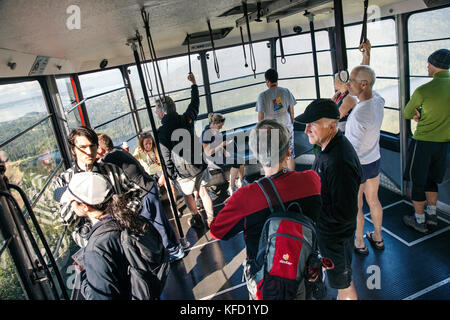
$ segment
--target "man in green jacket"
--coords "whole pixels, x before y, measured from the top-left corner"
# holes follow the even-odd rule
[[[434,79],[416,89],[404,111],[405,119],[413,119],[418,122],[411,145],[405,173],[407,178],[413,183],[411,196],[415,211],[415,216],[404,216],[403,220],[406,225],[424,233],[428,232],[427,225],[437,226],[436,206],[438,195],[438,184],[442,182],[447,165],[447,152],[450,142],[450,51],[446,49],[440,49],[431,54],[428,59],[428,75]],[[425,202],[427,202],[427,211],[425,215]]]

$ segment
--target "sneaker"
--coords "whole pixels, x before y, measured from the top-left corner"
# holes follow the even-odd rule
[[[191,218],[188,221],[189,226],[190,226],[194,228],[202,228],[204,225],[203,220],[200,214],[193,214]]]
[[[179,245],[178,248],[178,250],[176,250],[173,252],[169,254],[169,262],[173,262],[182,259],[186,254],[181,245]]]
[[[426,213],[425,212],[426,218],[426,224],[429,225],[433,226],[437,226],[438,223],[437,214],[430,215]]]
[[[403,222],[408,226],[422,233],[427,233],[428,231],[426,224],[427,223],[418,223],[415,218],[416,217],[412,216],[408,215],[410,216],[403,216]]]

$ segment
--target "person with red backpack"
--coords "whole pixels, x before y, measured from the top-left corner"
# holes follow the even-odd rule
[[[307,271],[306,262],[315,247],[314,222],[318,217],[321,205],[320,192],[321,185],[319,175],[311,169],[303,172],[290,171],[287,167],[287,159],[290,154],[289,148],[290,136],[286,129],[274,120],[262,120],[250,134],[250,149],[264,168],[265,178],[240,188],[232,195],[210,225],[210,232],[213,238],[227,240],[243,231],[247,254],[247,258],[244,264],[244,273],[251,299],[305,299],[304,276]],[[266,262],[268,256],[272,257],[272,262]],[[266,254],[257,254],[263,250]]]

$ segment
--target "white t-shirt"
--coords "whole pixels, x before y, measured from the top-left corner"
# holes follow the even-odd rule
[[[369,99],[358,103],[348,117],[345,129],[345,135],[352,144],[359,158],[361,164],[364,165],[374,162],[381,157],[379,143],[380,135],[380,131],[384,115],[384,107],[385,101],[377,92],[373,91],[373,96]]]
[[[264,119],[273,119],[285,126],[291,131],[293,130],[293,126],[289,111],[289,107],[293,106],[297,103],[292,93],[288,89],[280,87],[274,87],[266,90],[259,95],[256,105],[256,112],[264,112]]]

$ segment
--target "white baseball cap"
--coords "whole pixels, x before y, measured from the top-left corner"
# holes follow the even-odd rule
[[[74,174],[68,186],[55,190],[55,200],[56,200],[62,203],[69,203],[74,200],[89,205],[96,205],[103,204],[111,198],[113,194],[113,188],[109,180],[104,176],[98,173],[92,172],[83,172]],[[58,194],[62,195],[59,200]]]

